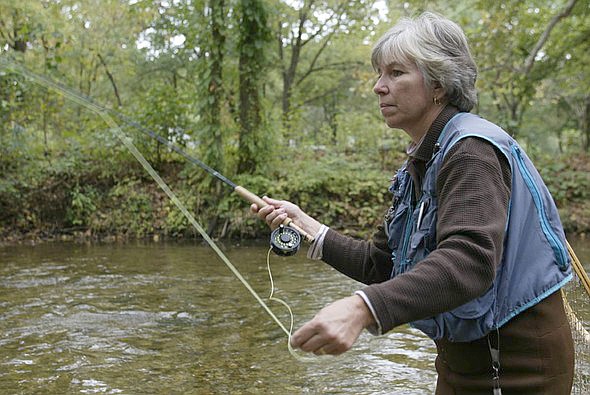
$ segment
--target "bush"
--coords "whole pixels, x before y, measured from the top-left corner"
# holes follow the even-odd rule
[[[104,167],[95,159],[74,154],[60,156],[51,163],[32,161],[15,165],[0,181],[0,230],[4,236],[15,233],[45,235],[74,234],[99,237],[111,236],[142,237],[154,234],[177,238],[197,234],[192,226],[154,181],[134,163],[116,161]],[[392,170],[383,171],[381,160],[347,154],[307,154],[298,152],[279,162],[269,174],[236,176],[233,181],[260,196],[266,195],[291,201],[319,220],[336,229],[355,236],[368,237],[382,220],[391,198],[388,189],[390,176],[404,158],[391,155]],[[249,202],[245,202],[226,185],[199,169],[179,161],[161,163],[158,172],[189,211],[208,233],[219,238],[245,239],[266,237],[269,231],[266,225],[249,212]],[[535,163],[557,203],[566,231],[581,233],[590,231],[590,163],[588,156],[580,154],[575,156],[536,158]]]

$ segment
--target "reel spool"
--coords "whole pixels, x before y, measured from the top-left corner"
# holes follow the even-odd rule
[[[272,250],[275,254],[282,256],[287,256],[294,255],[298,250],[300,246],[301,242],[301,236],[298,231],[290,227],[286,227],[282,224],[271,233],[270,242]]]

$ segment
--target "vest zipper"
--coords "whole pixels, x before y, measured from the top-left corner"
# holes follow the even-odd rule
[[[564,247],[548,222],[543,203],[538,189],[531,174],[526,166],[522,157],[520,148],[513,145],[512,150],[516,157],[519,168],[527,186],[532,195],[539,217],[542,229],[552,248],[558,261],[558,266],[564,270],[567,266],[567,259]]]

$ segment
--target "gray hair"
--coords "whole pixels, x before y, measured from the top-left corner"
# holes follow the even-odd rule
[[[415,19],[403,18],[377,41],[373,49],[371,60],[375,69],[396,62],[404,63],[411,62],[415,63],[423,76],[428,88],[436,81],[440,84],[445,93],[449,103],[456,106],[460,111],[470,111],[477,102],[477,92],[475,86],[477,75],[477,68],[470,52],[466,37],[462,29],[455,23],[448,19],[429,12],[425,12]]]

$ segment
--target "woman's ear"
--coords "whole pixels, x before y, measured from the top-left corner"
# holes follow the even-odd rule
[[[433,81],[432,86],[433,97],[438,97],[436,98],[442,99],[445,95],[446,94],[442,86],[439,81]]]
[[[432,85],[433,89],[433,93],[438,94],[439,94],[443,93],[443,89],[441,83],[438,81],[433,81]]]

